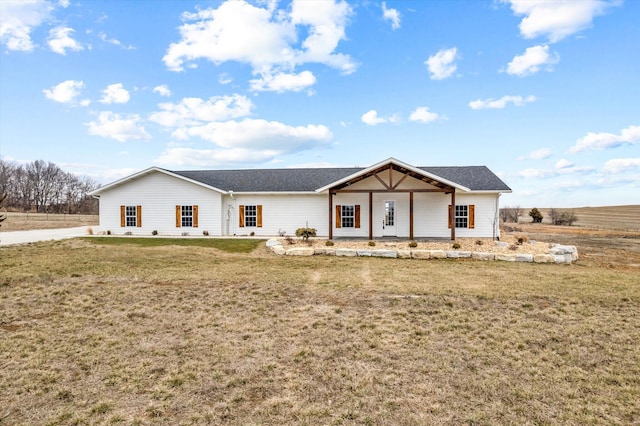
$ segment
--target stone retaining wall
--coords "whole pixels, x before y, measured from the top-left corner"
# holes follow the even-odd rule
[[[561,245],[557,244],[552,246],[546,254],[504,253],[472,252],[468,251],[446,250],[405,250],[337,248],[327,247],[318,248],[308,247],[294,247],[286,249],[279,240],[269,239],[266,244],[276,255],[303,256],[323,255],[345,257],[378,257],[412,259],[424,259],[465,258],[487,261],[503,261],[516,262],[570,264],[578,260],[578,252],[576,246]]]

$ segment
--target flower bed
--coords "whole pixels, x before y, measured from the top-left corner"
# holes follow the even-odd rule
[[[494,241],[490,239],[461,239],[454,242],[448,241],[364,241],[342,240],[327,242],[328,240],[314,239],[305,244],[301,240],[283,239],[270,239],[267,245],[275,254],[297,256],[328,255],[351,257],[380,257],[414,259],[470,258],[480,260],[494,260],[520,262],[553,263],[569,264],[578,260],[578,252],[576,247],[536,241],[528,241],[524,238],[515,236],[508,236],[502,241]]]

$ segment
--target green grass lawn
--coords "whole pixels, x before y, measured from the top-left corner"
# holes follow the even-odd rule
[[[607,268],[584,262],[571,265],[555,265],[459,260],[423,261],[397,259],[275,256],[256,240],[219,240],[231,244],[260,244],[251,253],[240,253],[211,239],[170,240],[159,246],[145,246],[147,240],[157,244],[161,239],[88,238],[1,248],[0,258],[0,424],[234,424],[348,425],[485,424],[638,424],[640,420],[640,284],[636,268]],[[204,247],[194,246],[199,240],[213,245]]]

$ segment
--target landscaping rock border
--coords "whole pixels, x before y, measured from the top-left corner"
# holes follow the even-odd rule
[[[274,254],[293,256],[308,256],[321,255],[343,257],[377,257],[411,259],[442,259],[449,258],[453,259],[468,258],[485,261],[502,261],[513,262],[570,264],[578,260],[578,251],[576,246],[553,244],[547,254],[529,254],[525,253],[509,254],[452,250],[406,250],[372,249],[339,248],[325,247],[316,248],[310,247],[294,247],[286,249],[278,239],[269,239],[265,244]]]

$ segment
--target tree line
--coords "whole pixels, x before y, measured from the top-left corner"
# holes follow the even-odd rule
[[[563,225],[572,226],[578,219],[573,210],[565,210],[553,208],[548,210],[550,222],[554,225]],[[499,213],[500,219],[503,223],[511,222],[512,223],[518,223],[524,211],[520,206],[506,206],[501,208]],[[542,223],[544,217],[538,208],[534,208],[529,211],[528,215],[532,218],[532,223]]]
[[[18,211],[49,213],[84,214],[97,214],[98,202],[87,194],[98,188],[99,184],[87,176],[78,176],[64,171],[54,163],[40,160],[25,164],[18,164],[0,159],[0,196],[6,194],[3,207],[9,210]]]

